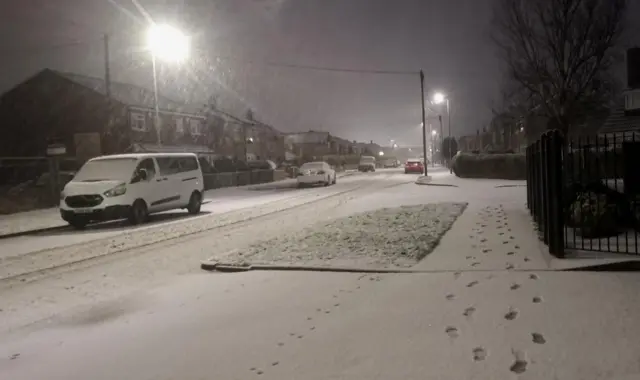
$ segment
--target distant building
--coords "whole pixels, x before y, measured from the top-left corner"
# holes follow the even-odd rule
[[[346,155],[355,154],[356,149],[355,144],[347,140],[332,135],[328,132],[308,131],[309,132],[287,133],[284,139],[287,150],[291,154],[300,157],[320,157],[330,155]]]

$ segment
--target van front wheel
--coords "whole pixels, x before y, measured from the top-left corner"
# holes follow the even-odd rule
[[[200,212],[202,203],[202,199],[200,193],[194,191],[191,195],[187,209],[190,214],[197,214]]]
[[[148,217],[148,209],[145,202],[141,199],[137,199],[131,207],[128,219],[131,224],[136,225],[141,224],[147,221]]]

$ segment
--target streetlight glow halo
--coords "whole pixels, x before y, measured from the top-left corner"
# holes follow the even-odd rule
[[[443,93],[439,92],[436,92],[433,97],[433,101],[435,104],[439,104],[443,103],[446,99],[445,95]]]
[[[184,60],[188,57],[190,48],[190,42],[188,37],[178,29],[168,24],[153,24],[149,29],[147,33],[147,47],[155,57],[167,61],[179,62]]]

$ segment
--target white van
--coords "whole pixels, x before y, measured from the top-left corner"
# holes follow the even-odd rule
[[[133,225],[145,222],[150,214],[172,209],[185,208],[192,214],[199,213],[204,192],[204,184],[202,172],[196,155],[187,153],[154,153],[152,154],[128,154],[96,157],[86,162],[70,182],[65,185],[60,197],[60,209],[61,217],[74,227],[81,229],[91,222],[128,218]]]

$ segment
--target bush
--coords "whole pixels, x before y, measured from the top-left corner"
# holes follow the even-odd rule
[[[478,178],[495,179],[522,180],[526,180],[526,159],[524,154],[479,154],[457,153],[452,160],[452,168],[455,175],[461,178]]]
[[[616,235],[618,231],[617,219],[617,207],[615,203],[610,203],[606,194],[589,191],[588,192],[580,193],[570,206],[570,225],[574,226],[581,236],[589,238],[611,236]]]

